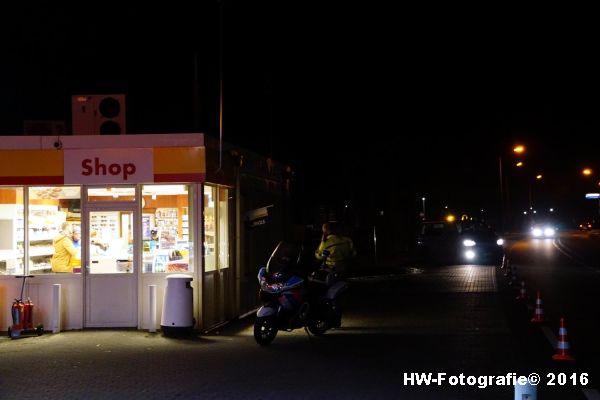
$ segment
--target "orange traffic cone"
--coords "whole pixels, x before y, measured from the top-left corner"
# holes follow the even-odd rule
[[[519,296],[516,297],[516,300],[526,300],[527,298],[525,286],[525,283],[522,279],[521,284],[520,292]]]
[[[544,314],[542,306],[542,302],[541,298],[540,291],[537,291],[537,296],[535,309],[534,316],[531,321],[532,322],[536,323],[540,323],[544,322]]]
[[[553,360],[564,361],[574,361],[574,357],[570,353],[570,347],[569,343],[567,339],[567,331],[564,325],[564,318],[561,318],[560,321],[559,336],[557,346],[557,351],[555,355],[552,356]]]

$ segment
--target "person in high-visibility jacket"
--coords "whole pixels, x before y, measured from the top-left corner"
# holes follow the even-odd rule
[[[73,265],[71,265],[71,258],[77,256],[77,251],[73,244],[72,237],[72,227],[70,223],[65,222],[61,225],[59,234],[53,239],[54,253],[51,260],[52,272],[73,272]]]
[[[348,268],[348,266],[351,261],[356,255],[356,251],[353,242],[350,238],[340,234],[337,224],[332,222],[323,224],[322,229],[323,234],[320,244],[315,252],[315,256],[318,260],[322,260],[326,257],[325,262],[325,266],[334,269],[339,275],[344,275]],[[322,254],[326,249],[330,253],[327,255]]]

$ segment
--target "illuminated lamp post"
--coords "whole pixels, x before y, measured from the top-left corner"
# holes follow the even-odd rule
[[[529,206],[530,210],[533,210],[532,191],[532,184],[530,180],[529,185]],[[535,178],[537,180],[542,180],[543,176],[542,174],[537,174]]]
[[[509,207],[509,197],[507,189],[505,194],[503,164],[502,155],[500,155],[498,159],[499,159],[499,181],[501,209],[501,216],[502,232],[504,233],[506,229],[508,209]],[[515,145],[513,148],[513,153],[518,156],[522,156],[526,150],[525,146],[521,145]],[[519,160],[515,165],[518,167],[523,167],[523,162]]]

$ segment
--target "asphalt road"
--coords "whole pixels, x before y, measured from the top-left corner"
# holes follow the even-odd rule
[[[533,317],[536,294],[539,290],[546,322],[540,325],[539,329],[547,342],[555,345],[559,334],[560,319],[564,318],[570,350],[576,362],[567,362],[568,370],[589,373],[590,379],[589,389],[600,388],[600,311],[598,307],[598,293],[600,289],[600,236],[595,232],[562,232],[556,239],[536,239],[524,237],[514,242],[511,248],[511,260],[517,271],[518,283],[524,281],[527,294],[529,298],[527,302],[527,312]],[[589,398],[597,398],[597,392],[587,393]]]

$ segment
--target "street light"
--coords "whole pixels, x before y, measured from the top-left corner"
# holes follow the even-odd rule
[[[510,206],[508,186],[507,186],[505,191],[505,178],[503,168],[502,153],[499,157],[500,198],[501,202],[501,216],[502,232],[504,233],[506,230],[507,218],[510,213]],[[513,153],[520,156],[524,154],[526,149],[524,145],[515,145],[513,148]],[[518,167],[522,167],[524,162],[518,161],[515,165]]]
[[[517,154],[521,154],[525,152],[525,146],[521,145],[517,145],[513,148],[513,152]]]
[[[529,185],[529,205],[530,209],[533,209],[532,192],[532,183],[530,180]],[[537,174],[535,177],[536,180],[542,180],[543,176],[542,174]]]
[[[424,197],[422,197],[422,206],[423,220],[427,219],[426,218],[425,207],[425,202],[426,198]]]
[[[584,176],[588,176],[592,175],[592,170],[589,168],[585,168],[582,171],[582,173]]]

